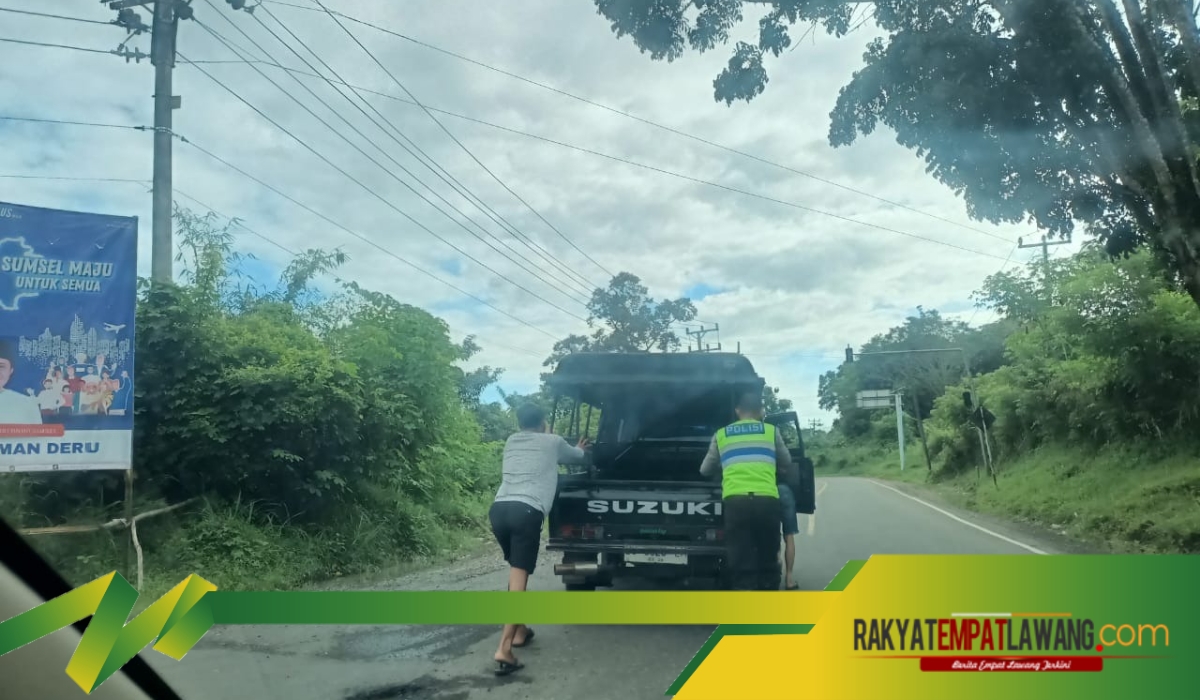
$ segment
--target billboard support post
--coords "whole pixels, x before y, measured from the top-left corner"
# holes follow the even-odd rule
[[[127,580],[134,563],[134,541],[136,536],[134,532],[134,513],[133,490],[134,473],[132,468],[125,470],[125,490],[124,501],[125,521],[129,527],[125,557],[125,567]]]

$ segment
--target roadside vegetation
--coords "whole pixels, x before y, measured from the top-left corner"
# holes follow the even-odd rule
[[[930,483],[962,505],[1053,527],[1074,536],[1105,543],[1120,551],[1200,553],[1200,364],[1200,312],[1177,276],[1161,267],[1147,251],[1112,262],[1102,250],[1090,245],[1075,256],[989,277],[976,295],[977,303],[998,313],[998,321],[974,328],[926,309],[863,345],[853,360],[820,378],[821,407],[840,412],[815,459],[818,469],[827,474],[860,474]],[[883,389],[903,392],[906,417],[906,471],[900,474],[894,412],[856,407],[857,391]],[[974,390],[983,410],[972,412],[964,401],[964,353],[975,375]],[[978,428],[985,424],[996,473],[995,485],[983,465]],[[963,352],[875,355],[871,352],[959,347]]]
[[[452,343],[446,323],[422,310],[350,283],[338,282],[333,293],[317,292],[315,278],[334,274],[345,256],[313,249],[293,259],[276,286],[261,289],[239,275],[241,257],[234,251],[232,225],[180,209],[177,218],[183,285],[141,290],[137,314],[137,366],[134,494],[137,513],[187,501],[185,508],[141,522],[137,531],[145,553],[146,591],[157,595],[194,572],[225,588],[289,588],[329,578],[382,571],[401,562],[444,555],[477,541],[499,478],[499,454],[504,416],[491,416],[486,436],[479,420],[480,394],[499,374],[487,367],[468,373],[458,367],[480,349],[470,338],[461,344]],[[96,524],[124,517],[124,481],[121,473],[68,472],[6,475],[0,482],[0,513],[17,528]],[[127,564],[128,530],[31,536],[30,541],[75,585],[117,569],[132,582],[137,572]]]
[[[467,372],[461,367],[482,349],[472,337],[453,343],[447,323],[424,310],[335,277],[346,258],[342,253],[311,249],[294,258],[275,285],[264,287],[242,276],[243,258],[233,247],[236,223],[179,209],[176,224],[183,284],[170,287],[143,286],[138,299],[134,509],[137,514],[180,503],[186,506],[138,524],[145,576],[143,603],[195,572],[226,589],[289,589],[346,577],[374,577],[479,548],[490,538],[485,514],[499,484],[502,443],[515,428],[514,408],[526,401],[551,402],[542,390],[526,395],[498,391],[504,400],[485,403],[481,395],[500,380],[502,369],[484,366]],[[592,294],[587,335],[570,336],[557,344],[545,364],[550,371],[563,354],[582,351],[679,350],[681,341],[671,328],[695,317],[689,299],[654,301],[636,276],[623,272]],[[0,481],[0,515],[18,529],[97,525],[125,517],[124,475],[112,472],[6,474]],[[132,583],[137,578],[127,529],[31,535],[28,540],[75,586],[117,569]]]

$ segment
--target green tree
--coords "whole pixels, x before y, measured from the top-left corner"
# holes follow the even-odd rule
[[[647,352],[656,350],[662,352],[678,350],[682,341],[673,328],[676,324],[694,321],[697,312],[690,299],[656,300],[648,295],[648,290],[635,275],[623,271],[612,278],[607,288],[594,290],[588,304],[589,315],[587,323],[592,332],[586,335],[571,335],[555,344],[551,354],[543,364],[552,368],[564,356],[578,352]]]
[[[767,414],[786,412],[793,409],[793,403],[790,399],[782,398],[778,387],[772,387],[768,385],[764,385],[763,394],[764,409]]]
[[[864,65],[842,89],[832,113],[829,140],[833,146],[848,145],[883,124],[895,131],[898,141],[924,159],[929,172],[964,198],[970,217],[995,223],[1032,221],[1052,235],[1066,235],[1079,221],[1116,257],[1146,245],[1200,306],[1200,165],[1197,161],[1200,126],[1195,100],[1200,94],[1200,38],[1192,8],[1179,0],[978,0],[876,0],[872,18],[883,34],[867,42]],[[618,37],[627,35],[653,59],[675,60],[689,47],[703,52],[731,41],[731,31],[751,12],[760,13],[757,43],[737,42],[729,63],[713,83],[717,101],[753,100],[768,84],[766,61],[791,45],[796,24],[814,24],[839,37],[849,33],[858,4],[841,0],[657,0],[653,2],[594,0]]]
[[[974,329],[962,322],[945,318],[937,311],[918,307],[916,315],[908,317],[902,324],[874,337],[864,344],[854,362],[845,364],[820,376],[818,387],[819,406],[825,410],[838,410],[841,416],[840,429],[851,435],[863,434],[870,428],[871,412],[856,407],[857,392],[867,390],[898,390],[905,394],[905,402],[915,402],[920,419],[928,417],[936,399],[944,393],[947,387],[958,383],[965,374],[964,353],[973,373],[993,371],[1004,362],[1004,344],[1010,323],[1002,322]],[[912,412],[912,404],[907,404],[904,410]],[[879,352],[896,354],[871,355]],[[947,352],[927,352],[941,349]]]

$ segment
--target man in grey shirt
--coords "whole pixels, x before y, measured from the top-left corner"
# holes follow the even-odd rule
[[[491,528],[510,567],[508,591],[525,591],[528,579],[535,569],[540,546],[542,525],[555,497],[558,483],[558,465],[584,461],[587,442],[585,437],[573,448],[563,437],[547,432],[546,416],[541,408],[527,403],[517,410],[519,432],[509,437],[504,448],[501,485],[489,512]],[[507,675],[523,667],[512,652],[512,647],[523,647],[533,639],[533,632],[526,625],[508,624],[504,628],[499,648],[494,657],[498,665],[496,675]]]

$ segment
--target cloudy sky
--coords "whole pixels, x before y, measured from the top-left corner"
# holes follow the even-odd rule
[[[449,321],[456,339],[471,333],[485,349],[478,361],[506,368],[501,387],[529,391],[553,340],[584,329],[583,291],[624,270],[638,275],[656,297],[692,296],[702,321],[719,323],[724,348],[740,347],[805,416],[831,420],[816,407],[817,376],[837,364],[843,349],[903,321],[919,305],[980,323],[990,317],[973,309],[968,295],[1011,254],[1018,236],[1032,237],[1028,227],[996,227],[968,220],[961,202],[924,172],[922,163],[884,131],[837,151],[827,144],[828,115],[840,88],[860,65],[864,43],[878,33],[870,23],[840,41],[818,32],[771,63],[769,89],[752,103],[728,107],[712,99],[712,82],[729,56],[728,48],[667,63],[652,62],[627,39],[617,40],[590,0],[404,0],[324,0],[329,8],[403,35],[406,39],[342,20],[377,62],[311,0],[288,0],[309,10],[269,1],[255,15],[231,11],[223,0],[194,0],[196,21],[181,24],[174,93],[183,97],[174,130],[192,144],[176,143],[174,178],[180,203],[245,221],[237,246],[258,259],[247,271],[269,285],[296,249],[341,247],[351,258],[339,275],[433,311]],[[0,115],[132,125],[152,125],[153,68],[112,55],[0,42]],[[152,136],[144,131],[0,121],[0,174],[149,180]],[[146,185],[2,178],[0,201],[141,217],[140,274],[149,274],[150,198]],[[0,37],[111,50],[125,37],[117,27],[0,12]],[[918,213],[709,146],[440,52],[431,46],[923,212]],[[115,15],[94,0],[5,0],[4,6],[108,22]],[[304,45],[362,94],[371,107],[319,80],[241,57],[310,72],[327,70]],[[423,153],[478,200],[466,200],[413,156]],[[307,210],[203,153],[205,149],[313,210]],[[567,144],[686,176],[669,175],[559,145]],[[791,204],[731,192],[685,178],[709,181]],[[149,37],[139,36],[127,46],[149,52]],[[457,143],[412,98],[429,107]],[[1011,260],[1023,263],[1035,251],[1019,250]],[[969,252],[896,232],[953,244]]]

